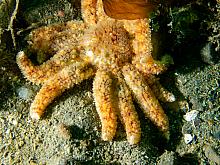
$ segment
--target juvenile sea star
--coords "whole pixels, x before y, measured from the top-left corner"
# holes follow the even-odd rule
[[[128,142],[131,144],[136,144],[140,141],[141,131],[139,119],[133,104],[133,97],[138,102],[146,116],[162,131],[164,135],[168,138],[169,134],[169,124],[168,119],[158,101],[156,97],[163,101],[175,101],[174,96],[162,87],[154,76],[154,74],[159,74],[167,68],[164,65],[152,58],[151,53],[152,48],[151,41],[151,37],[148,19],[128,20],[117,20],[110,18],[104,13],[101,0],[82,0],[82,9],[83,21],[71,21],[64,24],[59,24],[41,28],[34,30],[31,34],[31,41],[30,49],[35,52],[55,54],[51,59],[39,66],[34,66],[22,50],[17,56],[17,61],[18,65],[27,79],[36,84],[42,84],[42,87],[35,97],[30,109],[30,116],[34,119],[39,119],[44,113],[46,108],[57,96],[62,94],[65,90],[70,88],[95,75],[93,86],[93,92],[95,103],[102,125],[102,139],[106,141],[112,140],[115,135],[117,126],[117,115],[125,127]]]

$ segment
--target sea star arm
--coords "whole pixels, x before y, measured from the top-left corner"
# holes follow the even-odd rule
[[[36,119],[40,119],[40,118],[43,114],[44,113],[46,108],[53,100],[67,89],[70,88],[76,84],[78,84],[84,80],[90,78],[94,73],[94,69],[86,66],[89,64],[81,62],[83,63],[77,63],[69,65],[49,79],[45,82],[40,90],[37,94],[35,98],[33,103],[31,104],[30,113],[31,118]]]
[[[117,124],[117,119],[115,109],[116,108],[114,104],[113,97],[112,84],[112,80],[109,73],[107,73],[104,71],[98,70],[94,79],[93,86],[93,92],[96,108],[100,118],[102,125],[102,138],[104,141],[108,141],[112,140],[116,132]]]
[[[29,42],[28,40],[29,46],[29,48],[33,51],[38,53],[47,54],[53,54],[56,48],[54,42],[55,44],[56,40],[60,34],[65,28],[64,24],[52,24],[54,25],[45,26],[38,28],[32,31],[29,36]]]
[[[138,70],[146,74],[155,74],[157,75],[167,70],[167,68],[165,64],[163,64],[159,61],[154,60],[153,57],[149,56],[150,57],[144,56],[136,56],[133,60],[132,62]]]
[[[75,52],[73,49],[71,53],[68,53],[63,50],[61,50],[56,54],[49,60],[39,66],[35,66],[23,51],[20,51],[17,55],[17,63],[22,72],[27,79],[33,83],[37,84],[41,84],[48,80],[51,76],[55,74],[65,66],[70,59],[75,60],[76,62],[77,56],[76,50]]]
[[[160,83],[158,79],[159,78],[157,78],[153,75],[147,75],[145,79],[146,79],[147,83],[150,87],[152,90],[152,91],[159,100],[163,102],[174,102],[176,100],[174,95],[163,87]]]
[[[70,52],[70,50],[78,44],[78,39],[83,33],[84,28],[85,30],[85,26],[83,21],[69,21],[65,23],[58,23],[47,26],[41,27],[32,31],[29,36],[29,40],[28,43],[30,44],[29,48],[34,52],[53,55],[54,54],[59,50],[64,49]]]
[[[152,122],[159,127],[159,128],[164,134],[167,139],[169,138],[169,122],[167,117],[158,101],[155,96],[151,90],[149,86],[145,81],[144,78],[132,65],[128,64],[129,65],[124,66],[122,70],[123,70],[123,74],[125,78],[125,80],[129,87],[133,92],[134,96],[141,107],[146,116],[149,117]]]
[[[151,54],[152,50],[151,36],[151,32],[148,18],[144,18],[146,19],[130,20],[123,20],[124,26],[126,30],[130,33],[130,35],[134,37],[132,43],[135,55],[132,62],[136,67],[138,70],[147,74],[158,74],[167,69],[166,68],[166,67],[158,61],[154,60]]]
[[[121,122],[124,124],[127,136],[127,139],[130,144],[137,144],[140,140],[141,136],[141,132],[140,123],[138,117],[138,115],[133,104],[132,97],[130,90],[128,88],[127,84],[126,84],[124,79],[120,76],[118,79],[118,83],[119,91],[118,90],[119,108],[120,114],[119,114]]]

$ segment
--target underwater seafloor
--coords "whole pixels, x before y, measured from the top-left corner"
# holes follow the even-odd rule
[[[33,165],[42,164],[60,165],[73,164],[141,164],[176,165],[180,164],[193,165],[201,164],[220,165],[220,86],[219,39],[220,4],[214,1],[184,1],[184,3],[176,4],[170,8],[168,16],[172,23],[167,27],[170,36],[169,41],[165,36],[161,43],[164,48],[162,52],[168,53],[173,57],[174,63],[165,74],[160,75],[161,84],[174,93],[177,99],[176,103],[161,103],[170,121],[170,141],[166,142],[162,139],[158,130],[149,120],[144,117],[137,105],[135,105],[141,121],[142,137],[140,144],[132,146],[127,143],[124,129],[120,124],[113,142],[103,142],[100,137],[101,133],[100,121],[96,111],[92,94],[92,80],[88,80],[67,91],[50,105],[44,118],[37,122],[30,119],[29,108],[40,86],[33,85],[24,78],[17,65],[15,59],[18,51],[24,49],[27,45],[26,37],[33,28],[57,22],[63,22],[73,19],[80,19],[80,5],[75,1],[60,0],[34,1],[29,2],[25,0],[16,1],[10,0],[1,0],[0,5],[0,161],[1,165],[29,164]],[[153,27],[157,29],[167,23],[157,12],[152,17]],[[19,2],[17,12],[14,12],[16,2]],[[170,49],[166,49],[167,42],[169,45]],[[154,23],[154,20],[158,21],[163,23]],[[16,14],[12,20],[12,13]],[[11,37],[13,31],[15,38]],[[161,7],[161,11],[167,11]],[[188,115],[187,121],[185,115]]]

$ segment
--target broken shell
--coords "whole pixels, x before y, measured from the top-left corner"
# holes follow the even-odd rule
[[[191,121],[195,120],[195,119],[197,116],[199,112],[197,110],[193,110],[189,112],[188,112],[183,116],[186,121]]]
[[[33,91],[30,89],[26,87],[21,87],[16,90],[16,91],[18,95],[18,97],[24,100],[29,100],[33,95]]]
[[[191,143],[193,141],[194,137],[194,135],[188,134],[184,134],[184,142],[187,144]]]

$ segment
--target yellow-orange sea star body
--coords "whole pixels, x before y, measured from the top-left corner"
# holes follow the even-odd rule
[[[25,77],[32,82],[38,84],[42,84],[42,87],[36,96],[33,103],[31,104],[30,113],[31,117],[38,120],[44,113],[46,108],[57,96],[62,94],[67,89],[95,75],[93,86],[93,92],[96,108],[102,123],[102,140],[109,141],[114,138],[117,127],[117,116],[125,127],[127,138],[130,144],[136,144],[140,141],[141,133],[140,123],[133,104],[133,98],[137,101],[145,114],[163,133],[168,139],[169,133],[169,124],[168,119],[158,101],[157,98],[163,101],[175,101],[174,96],[162,87],[154,76],[154,74],[159,74],[167,68],[164,65],[152,58],[151,53],[152,48],[151,41],[151,37],[148,19],[130,20],[117,20],[110,18],[104,13],[101,0],[82,0],[82,9],[83,21],[70,21],[64,24],[53,25],[46,27],[39,28],[31,33],[31,42],[30,49],[35,52],[55,54],[50,60],[39,66],[34,66],[22,50],[17,56],[17,62]]]

